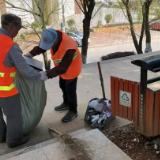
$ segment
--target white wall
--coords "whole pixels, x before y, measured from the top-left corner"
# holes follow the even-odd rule
[[[67,17],[68,17],[75,14],[74,0],[60,0],[60,6],[61,6],[64,1],[64,16]],[[59,13],[59,18],[61,21],[62,17],[62,7],[60,7]]]
[[[34,22],[34,18],[33,18],[32,14],[25,12],[20,11],[20,10],[15,9],[8,7],[10,6],[6,4],[7,13],[11,13],[15,14],[20,17],[22,18],[23,25],[24,24],[30,23]],[[13,4],[18,7],[24,8],[28,10],[32,10],[32,0],[21,0],[23,1],[17,0],[9,0],[7,1]]]

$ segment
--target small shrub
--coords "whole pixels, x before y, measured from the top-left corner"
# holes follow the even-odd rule
[[[41,25],[37,22],[33,22],[31,25],[32,28],[37,29],[41,28]]]
[[[75,25],[75,21],[73,19],[69,19],[67,22],[68,26],[71,27],[74,25]]]
[[[111,19],[112,19],[112,15],[108,14],[110,15],[106,15],[105,18],[106,23],[110,23]]]

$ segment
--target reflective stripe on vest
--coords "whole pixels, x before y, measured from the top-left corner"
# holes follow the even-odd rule
[[[59,63],[63,60],[61,59],[58,59],[54,60],[55,65],[57,63]]]
[[[10,73],[10,77],[15,77],[16,73],[15,71],[14,73]],[[4,75],[5,73],[0,72],[0,77],[4,77]]]
[[[10,77],[15,77],[16,73],[15,71],[14,73],[10,73]]]
[[[0,77],[4,77],[4,73],[0,72]]]
[[[57,63],[59,63],[63,60],[61,59],[58,59],[54,60],[55,65]],[[75,53],[73,57],[74,60],[78,55],[78,53]]]
[[[0,91],[9,91],[15,87],[14,83],[13,83],[9,86],[0,86]]]
[[[75,59],[78,55],[78,53],[75,53],[73,59]]]

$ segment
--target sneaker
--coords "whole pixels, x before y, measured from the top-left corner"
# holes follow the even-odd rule
[[[55,111],[57,111],[68,110],[69,109],[68,105],[67,105],[63,103],[62,104],[56,107],[55,106]]]
[[[21,145],[29,141],[30,137],[28,136],[24,136],[22,140],[16,143],[8,143],[8,147],[11,148]]]
[[[0,137],[0,143],[2,143],[6,142],[6,137],[2,137],[1,139]]]
[[[62,118],[62,122],[68,122],[72,120],[78,116],[78,114],[72,111],[68,111],[64,117]]]

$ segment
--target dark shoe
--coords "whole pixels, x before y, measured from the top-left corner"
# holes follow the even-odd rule
[[[0,137],[0,143],[2,143],[6,142],[6,137],[2,137],[1,139]]]
[[[70,111],[69,110],[63,118],[62,117],[62,122],[68,122],[72,120],[78,116],[78,114],[74,112]]]
[[[11,148],[21,145],[29,141],[30,137],[29,139],[29,136],[24,136],[22,140],[16,143],[8,143],[8,147]]]
[[[62,104],[56,107],[55,108],[56,111],[68,110],[69,109],[68,105],[67,105],[63,103]]]

